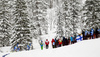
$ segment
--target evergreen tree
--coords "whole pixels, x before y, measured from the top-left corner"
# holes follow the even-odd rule
[[[66,37],[70,37],[72,35],[73,29],[71,28],[73,28],[72,24],[72,20],[73,20],[70,16],[70,11],[68,7],[69,5],[69,1],[64,1],[63,6],[64,6],[63,9],[64,13],[63,13],[65,21],[64,20],[65,24],[65,35]]]
[[[62,17],[62,13],[59,11],[58,15],[57,24],[57,36],[60,37],[64,36],[64,31],[63,26],[64,28],[64,22],[62,21],[64,21]]]
[[[57,13],[57,18],[58,16],[57,21],[57,36],[61,38],[63,35],[64,37],[64,21],[62,8],[62,1],[59,0],[58,3],[58,4],[57,8],[58,6],[57,10],[58,8]]]
[[[33,22],[33,26],[32,24],[34,31],[38,31],[33,33],[33,34],[39,36],[45,34],[49,33],[48,32],[47,29],[48,31],[48,25],[46,15],[47,5],[43,2],[45,1],[40,0],[36,0],[32,2],[35,2],[32,4],[33,8],[32,11],[33,9],[32,13],[33,11],[33,20],[32,18]],[[44,32],[44,33],[43,34],[43,32]]]
[[[68,35],[67,34],[68,37],[72,35],[76,35],[78,33],[77,29],[81,26],[78,25],[80,20],[80,12],[81,14],[80,9],[81,11],[80,3],[78,1],[74,0],[69,0],[71,1],[65,1],[64,4],[64,13],[63,13],[65,20],[65,31]],[[71,33],[72,32],[74,33]]]
[[[95,28],[96,26],[100,26],[100,16],[99,18],[100,14],[100,1],[98,0],[86,0],[85,4],[83,8],[83,19],[84,19],[83,23],[85,23],[85,28],[83,29],[88,28],[86,29]]]
[[[20,44],[18,46],[20,49],[20,51],[25,50],[27,49],[27,45],[31,43],[32,43],[32,37],[29,35],[31,34],[30,31],[30,24],[29,26],[30,22],[30,18],[29,20],[28,17],[26,9],[27,9],[26,2],[23,0],[16,0],[15,3],[15,7],[14,16],[15,14],[14,22],[15,22],[13,30],[14,30],[12,37],[12,42],[11,40],[12,46],[12,50],[14,47],[15,46],[18,44]],[[32,48],[31,47],[31,49],[32,49]]]
[[[7,0],[0,0],[0,47],[3,47],[11,45],[10,44],[10,38],[11,36],[10,31],[11,25],[9,21],[10,18],[9,15],[10,14],[8,10],[9,10],[10,5],[9,5]]]

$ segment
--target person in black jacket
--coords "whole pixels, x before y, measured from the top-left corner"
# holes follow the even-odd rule
[[[65,37],[63,37],[63,41],[62,42],[63,46],[65,46]]]
[[[70,37],[68,37],[68,45],[70,45]]]
[[[96,27],[95,32],[96,38],[98,38],[98,27]]]
[[[59,44],[58,41],[57,37],[56,39],[55,37],[55,48],[57,48]]]
[[[77,37],[75,33],[74,38],[74,43],[78,42],[76,41],[76,37]]]
[[[68,45],[68,40],[69,39],[65,38],[65,45]]]
[[[82,30],[83,38],[84,41],[85,34],[84,30]]]
[[[55,48],[57,48],[57,39],[55,37]]]

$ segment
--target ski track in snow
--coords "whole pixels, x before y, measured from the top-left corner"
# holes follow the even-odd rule
[[[9,53],[4,55],[1,57],[5,57],[11,53]]]

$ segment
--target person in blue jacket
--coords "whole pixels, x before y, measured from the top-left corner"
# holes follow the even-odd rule
[[[98,34],[100,34],[100,28],[96,31],[98,31]]]
[[[20,48],[18,46],[17,51],[20,51]]]
[[[91,39],[95,38],[93,37],[94,33],[93,27],[90,32],[91,36]]]
[[[74,40],[72,34],[70,38],[71,44],[74,44]]]
[[[20,51],[20,49],[18,45],[20,44],[18,42],[16,46],[14,46],[14,51],[17,51],[15,52]]]
[[[28,43],[27,48],[27,50],[30,50],[30,47]]]
[[[14,46],[14,51],[17,51],[17,46]]]
[[[17,45],[17,51],[21,50],[20,49],[18,45],[20,44],[18,42]]]

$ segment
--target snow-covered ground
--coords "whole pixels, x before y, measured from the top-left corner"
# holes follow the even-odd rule
[[[100,39],[91,39],[93,40],[88,40],[82,41],[72,45],[64,46],[63,46],[59,48],[51,49],[53,48],[45,49],[45,48],[42,50],[39,49],[28,51],[17,52],[11,53],[5,57],[100,57],[100,45],[99,47],[100,43]],[[0,56],[4,55],[6,53],[0,53]]]
[[[0,53],[3,52],[3,53],[10,52],[10,50],[11,46],[7,47],[0,47]]]

